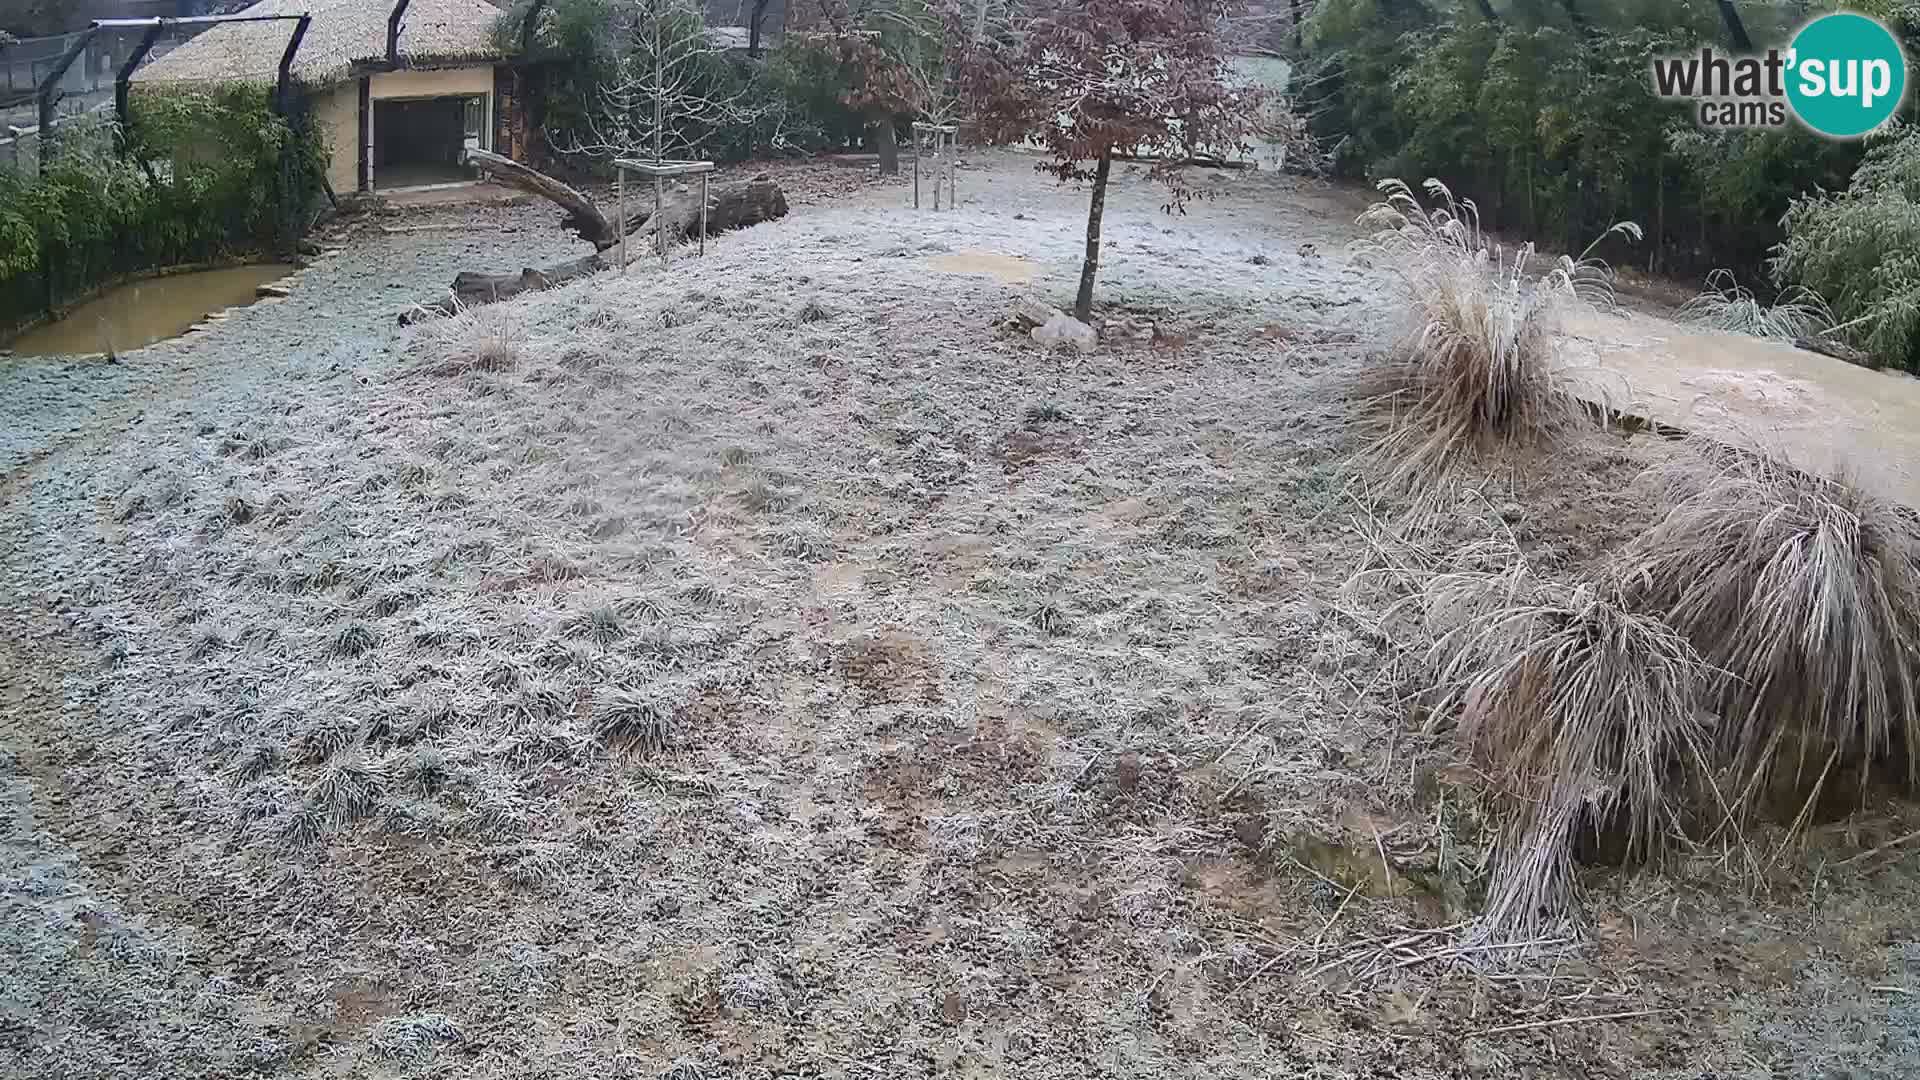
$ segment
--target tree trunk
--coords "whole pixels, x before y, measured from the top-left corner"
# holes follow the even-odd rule
[[[1579,7],[1578,0],[1561,0],[1562,6],[1573,28],[1581,38],[1590,40],[1593,36],[1593,30],[1583,11]]]
[[[1080,284],[1075,307],[1075,317],[1082,322],[1091,324],[1091,308],[1099,260],[1101,227],[1112,162],[1112,150],[1102,150],[1096,169],[1088,221],[1086,247]]]
[[[1292,37],[1294,48],[1299,49],[1303,47],[1302,18],[1300,0],[1290,0],[1290,8],[1292,27]]]
[[[512,274],[462,272],[454,280],[449,298],[416,307],[400,316],[403,325],[431,315],[450,315],[463,308],[508,299],[526,292],[548,289],[614,265],[602,254],[619,243],[618,230],[589,198],[564,183],[510,159],[484,151],[469,150],[467,160],[490,171],[499,180],[551,200],[568,212],[561,223],[595,246],[595,254],[545,268],[527,268]],[[735,230],[784,217],[789,208],[780,185],[764,175],[749,180],[709,184],[704,224],[709,234]],[[669,246],[697,236],[703,223],[697,176],[685,191],[673,194],[657,216],[644,207],[628,225],[629,236],[652,237],[664,232]]]
[[[762,54],[762,25],[770,0],[754,0],[749,19],[749,41],[748,56],[758,59]]]
[[[589,197],[560,181],[520,163],[487,151],[467,150],[466,161],[491,173],[498,181],[553,201],[567,212],[561,225],[604,252],[619,242],[618,230],[608,217]],[[779,185],[764,175],[749,180],[709,184],[708,233],[718,233],[747,227],[785,216],[789,208]],[[688,180],[689,192],[673,194],[663,209],[664,223],[651,223],[651,210],[643,207],[627,224],[627,235],[653,234],[664,224],[671,244],[695,234],[699,227],[698,177]]]
[[[1723,22],[1728,32],[1733,48],[1741,52],[1753,52],[1753,43],[1735,6],[1733,0],[1717,0],[1717,5]]]
[[[784,217],[788,211],[788,204],[779,185],[764,175],[750,180],[710,184],[707,203],[706,228],[709,234],[737,230]],[[701,221],[698,178],[692,178],[688,191],[671,194],[662,208],[658,221],[651,220],[651,211],[643,209],[638,219],[629,225],[628,234],[632,237],[652,237],[664,228],[670,245],[698,237]]]
[[[1500,21],[1491,4],[1491,0],[1477,0],[1477,6],[1480,13],[1487,22],[1497,25]]]
[[[596,250],[605,250],[618,241],[617,233],[613,225],[585,195],[568,185],[519,162],[492,152],[470,148],[465,151],[464,163],[483,169],[501,182],[547,199],[567,211],[561,225],[595,246]]]
[[[516,274],[491,274],[467,271],[457,274],[451,288],[451,296],[429,305],[422,305],[401,314],[399,320],[403,326],[432,317],[452,315],[463,309],[509,299],[524,293],[549,289],[607,268],[610,264],[600,253],[541,269],[527,267]]]
[[[884,176],[898,176],[900,170],[898,145],[894,117],[889,113],[883,113],[875,122],[876,145],[878,154],[880,174]]]

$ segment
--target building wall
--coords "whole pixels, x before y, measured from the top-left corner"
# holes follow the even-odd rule
[[[358,185],[358,81],[354,80],[339,84],[319,94],[314,103],[314,120],[331,154],[326,176],[332,189],[338,196],[354,192]]]
[[[408,70],[377,73],[372,76],[371,95],[375,99],[464,95],[492,95],[494,88],[494,69],[491,65],[435,70]]]
[[[322,90],[314,100],[314,119],[329,148],[328,181],[337,195],[358,191],[360,144],[358,78]],[[495,67],[489,64],[459,68],[381,72],[370,76],[370,95],[373,100],[451,96],[481,96],[492,98],[495,90]],[[380,187],[376,169],[375,188]]]

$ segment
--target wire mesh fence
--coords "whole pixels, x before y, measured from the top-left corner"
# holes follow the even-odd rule
[[[34,172],[41,162],[42,140],[39,94],[49,78],[59,73],[50,91],[56,126],[79,121],[88,134],[76,134],[88,147],[97,142],[102,120],[114,120],[117,79],[138,50],[143,30],[109,30],[17,39],[0,47],[0,169]],[[159,59],[203,30],[198,26],[173,26],[161,35],[141,62],[142,66]],[[79,55],[67,58],[76,43],[81,43]]]

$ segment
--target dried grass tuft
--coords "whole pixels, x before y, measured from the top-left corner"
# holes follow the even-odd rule
[[[341,628],[329,642],[329,649],[334,655],[346,658],[358,657],[372,650],[379,642],[375,631],[364,624],[355,622]]]
[[[1836,761],[1864,765],[1900,754],[1907,784],[1920,783],[1920,705],[1914,700],[1920,679],[1920,533],[1909,514],[1851,483],[1816,476],[1777,459],[1701,441],[1651,472],[1673,508],[1623,553],[1622,574],[1647,609],[1662,612],[1723,674],[1711,696],[1721,722],[1716,738],[1717,758],[1740,773],[1741,803],[1759,788],[1802,793]]]
[[[1678,779],[1697,757],[1701,727],[1695,704],[1710,670],[1688,640],[1659,619],[1634,611],[1621,591],[1607,586],[1562,584],[1541,579],[1521,560],[1508,571],[1441,573],[1423,591],[1428,624],[1439,629],[1429,655],[1438,673],[1437,715],[1457,717],[1459,738],[1488,771],[1500,795],[1503,813],[1484,926],[1494,936],[1531,940],[1567,910],[1573,895],[1573,852],[1583,833],[1625,828],[1630,858],[1656,855],[1684,807],[1687,786]]]
[[[528,336],[523,314],[512,305],[489,305],[462,311],[449,318],[426,322],[414,342],[414,348],[424,358],[413,370],[420,374],[447,377],[476,373],[497,373],[511,370],[520,364],[525,354]]]
[[[1407,326],[1394,346],[1363,376],[1357,392],[1370,411],[1383,416],[1382,431],[1365,456],[1380,463],[1392,487],[1428,486],[1471,457],[1551,445],[1584,420],[1586,412],[1554,352],[1558,319],[1570,307],[1612,304],[1611,275],[1605,265],[1588,257],[1561,257],[1543,275],[1534,271],[1535,251],[1529,242],[1509,254],[1483,236],[1474,202],[1456,199],[1443,183],[1430,179],[1424,187],[1436,205],[1428,209],[1404,182],[1386,179],[1378,187],[1387,196],[1359,219],[1378,230],[1362,246],[1362,253],[1398,280],[1407,309]],[[1639,239],[1639,227],[1623,222],[1604,233]]]
[[[626,623],[619,610],[612,606],[602,606],[573,617],[566,625],[566,632],[573,636],[585,638],[601,644],[609,644],[625,636],[627,632]]]
[[[337,759],[324,768],[308,794],[305,810],[316,816],[326,832],[336,831],[369,815],[381,788],[381,778],[358,754]]]
[[[591,706],[591,716],[596,736],[606,742],[623,744],[644,752],[662,750],[667,746],[672,733],[677,703],[656,688],[602,687],[593,692]]]
[[[417,1065],[425,1062],[433,1056],[438,1046],[445,1043],[458,1043],[462,1038],[459,1026],[450,1018],[440,1013],[422,1013],[408,1016],[390,1017],[382,1020],[374,1026],[368,1037],[368,1049],[376,1059],[401,1065]]]
[[[1730,270],[1718,268],[1707,276],[1705,290],[1682,305],[1679,314],[1680,320],[1722,331],[1772,339],[1789,340],[1819,336],[1832,329],[1836,321],[1826,301],[1815,292],[1799,287],[1787,289],[1770,305],[1762,303],[1750,290],[1739,284]]]

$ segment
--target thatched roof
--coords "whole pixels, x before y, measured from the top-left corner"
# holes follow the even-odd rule
[[[385,61],[387,23],[395,0],[261,0],[245,9],[243,14],[312,14],[312,24],[294,63],[293,75],[302,85],[319,88],[348,78],[357,64]],[[294,24],[290,21],[215,25],[134,74],[135,84],[272,82]],[[398,47],[402,66],[417,68],[499,60],[505,55],[494,41],[493,30],[501,10],[485,0],[412,0],[402,24]]]

